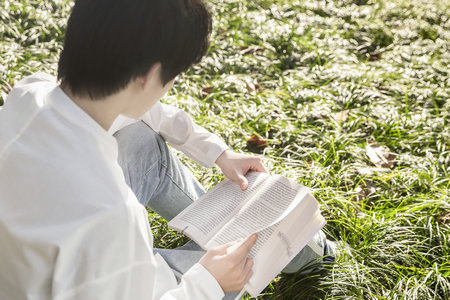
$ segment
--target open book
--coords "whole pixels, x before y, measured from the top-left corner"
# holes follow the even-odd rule
[[[277,175],[273,176],[264,173],[252,172],[247,175],[249,185],[246,191],[242,191],[237,184],[227,179],[218,184],[169,222],[169,227],[182,232],[191,238],[205,250],[242,238],[246,238],[254,233],[258,233],[258,240],[249,255],[254,260],[253,275],[245,287],[246,291],[255,298],[298,253],[326,223],[320,212],[318,204],[307,188],[282,176]]]

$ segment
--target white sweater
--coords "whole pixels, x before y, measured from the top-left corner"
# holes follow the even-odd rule
[[[11,92],[0,114],[0,246],[0,299],[78,299],[82,300],[101,299],[113,300],[168,299],[221,299],[224,294],[214,277],[200,264],[194,265],[184,276],[181,283],[177,285],[174,275],[162,257],[152,253],[153,242],[152,234],[148,224],[147,213],[125,182],[122,171],[117,162],[117,143],[111,132],[134,121],[120,117],[108,133],[64,94],[53,77],[43,74],[37,74],[20,81]],[[226,146],[220,139],[198,126],[183,112],[171,106],[157,104],[143,119],[175,146],[203,165],[211,166]]]

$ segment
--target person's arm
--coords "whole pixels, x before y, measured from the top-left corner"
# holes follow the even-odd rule
[[[234,152],[230,150],[226,150],[217,158],[216,163],[221,169],[225,176],[229,179],[236,182],[240,187],[243,190],[247,189],[248,185],[248,182],[245,176],[249,171],[252,171],[268,173],[268,172],[264,165],[264,161],[262,158],[250,155],[242,154]]]
[[[158,102],[141,119],[165,139],[170,145],[179,150],[198,163],[206,167],[213,167],[217,159],[223,152],[229,148],[220,138],[195,123],[189,115],[184,111],[171,105],[165,104]]]
[[[181,282],[177,284],[172,271],[161,257],[153,256],[150,228],[148,226],[145,210],[136,204],[132,204],[125,207],[121,206],[106,211],[92,220],[88,219],[74,234],[66,236],[67,244],[57,253],[52,285],[52,295],[58,300],[93,299],[118,300],[126,299],[191,300],[220,300],[226,292],[239,291],[249,279],[252,273],[251,269],[253,261],[247,257],[250,250],[256,241],[256,236],[251,237],[239,246],[234,242],[209,251],[190,269],[183,276]]]
[[[262,159],[255,156],[241,154],[231,151],[225,143],[217,136],[209,132],[194,122],[187,113],[171,105],[163,104],[158,102],[148,113],[143,116],[143,121],[147,123],[155,131],[160,134],[173,146],[183,152],[195,161],[206,167],[212,167],[215,163],[219,166],[226,177],[238,183],[241,189],[245,190],[248,185],[245,175],[249,171],[267,172]]]
[[[184,274],[181,282],[178,288],[168,291],[162,296],[160,300],[179,299],[200,299],[205,298],[205,286],[213,289],[218,283],[223,293],[227,293],[241,291],[253,274],[252,268],[253,264],[253,260],[248,257],[249,252],[256,242],[257,238],[256,233],[244,241],[240,240],[223,245],[210,250],[200,259],[199,263],[195,264],[188,272]],[[220,300],[224,295],[219,293]],[[211,295],[208,299],[213,299]]]

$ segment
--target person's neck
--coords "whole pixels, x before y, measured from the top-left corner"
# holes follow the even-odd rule
[[[120,92],[111,96],[106,97],[101,99],[91,99],[90,97],[74,95],[69,87],[61,83],[61,88],[71,100],[93,119],[103,128],[108,131],[114,121],[117,117],[123,110],[123,99],[126,99],[125,91]]]

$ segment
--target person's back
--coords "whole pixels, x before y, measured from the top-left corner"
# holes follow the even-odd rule
[[[116,140],[77,107],[60,89],[53,78],[45,75],[35,75],[24,80],[13,89],[4,108],[0,113],[0,208],[0,234],[3,249],[0,258],[0,270],[9,270],[0,272],[0,288],[2,299],[42,299],[70,297],[75,292],[81,300],[83,295],[99,295],[101,299],[116,297],[122,293],[132,291],[138,295],[143,292],[140,284],[130,276],[129,269],[134,268],[133,274],[152,279],[151,268],[142,268],[142,265],[153,263],[150,244],[151,234],[142,217],[146,212],[125,183],[122,171],[117,163]],[[97,259],[99,251],[107,255],[111,253],[119,254],[106,265]],[[108,289],[95,283],[106,276],[113,278]],[[124,293],[122,299],[133,299],[132,295]],[[129,289],[119,288],[125,283],[134,287]],[[146,290],[153,284],[149,281]],[[135,265],[129,265],[134,259]]]

